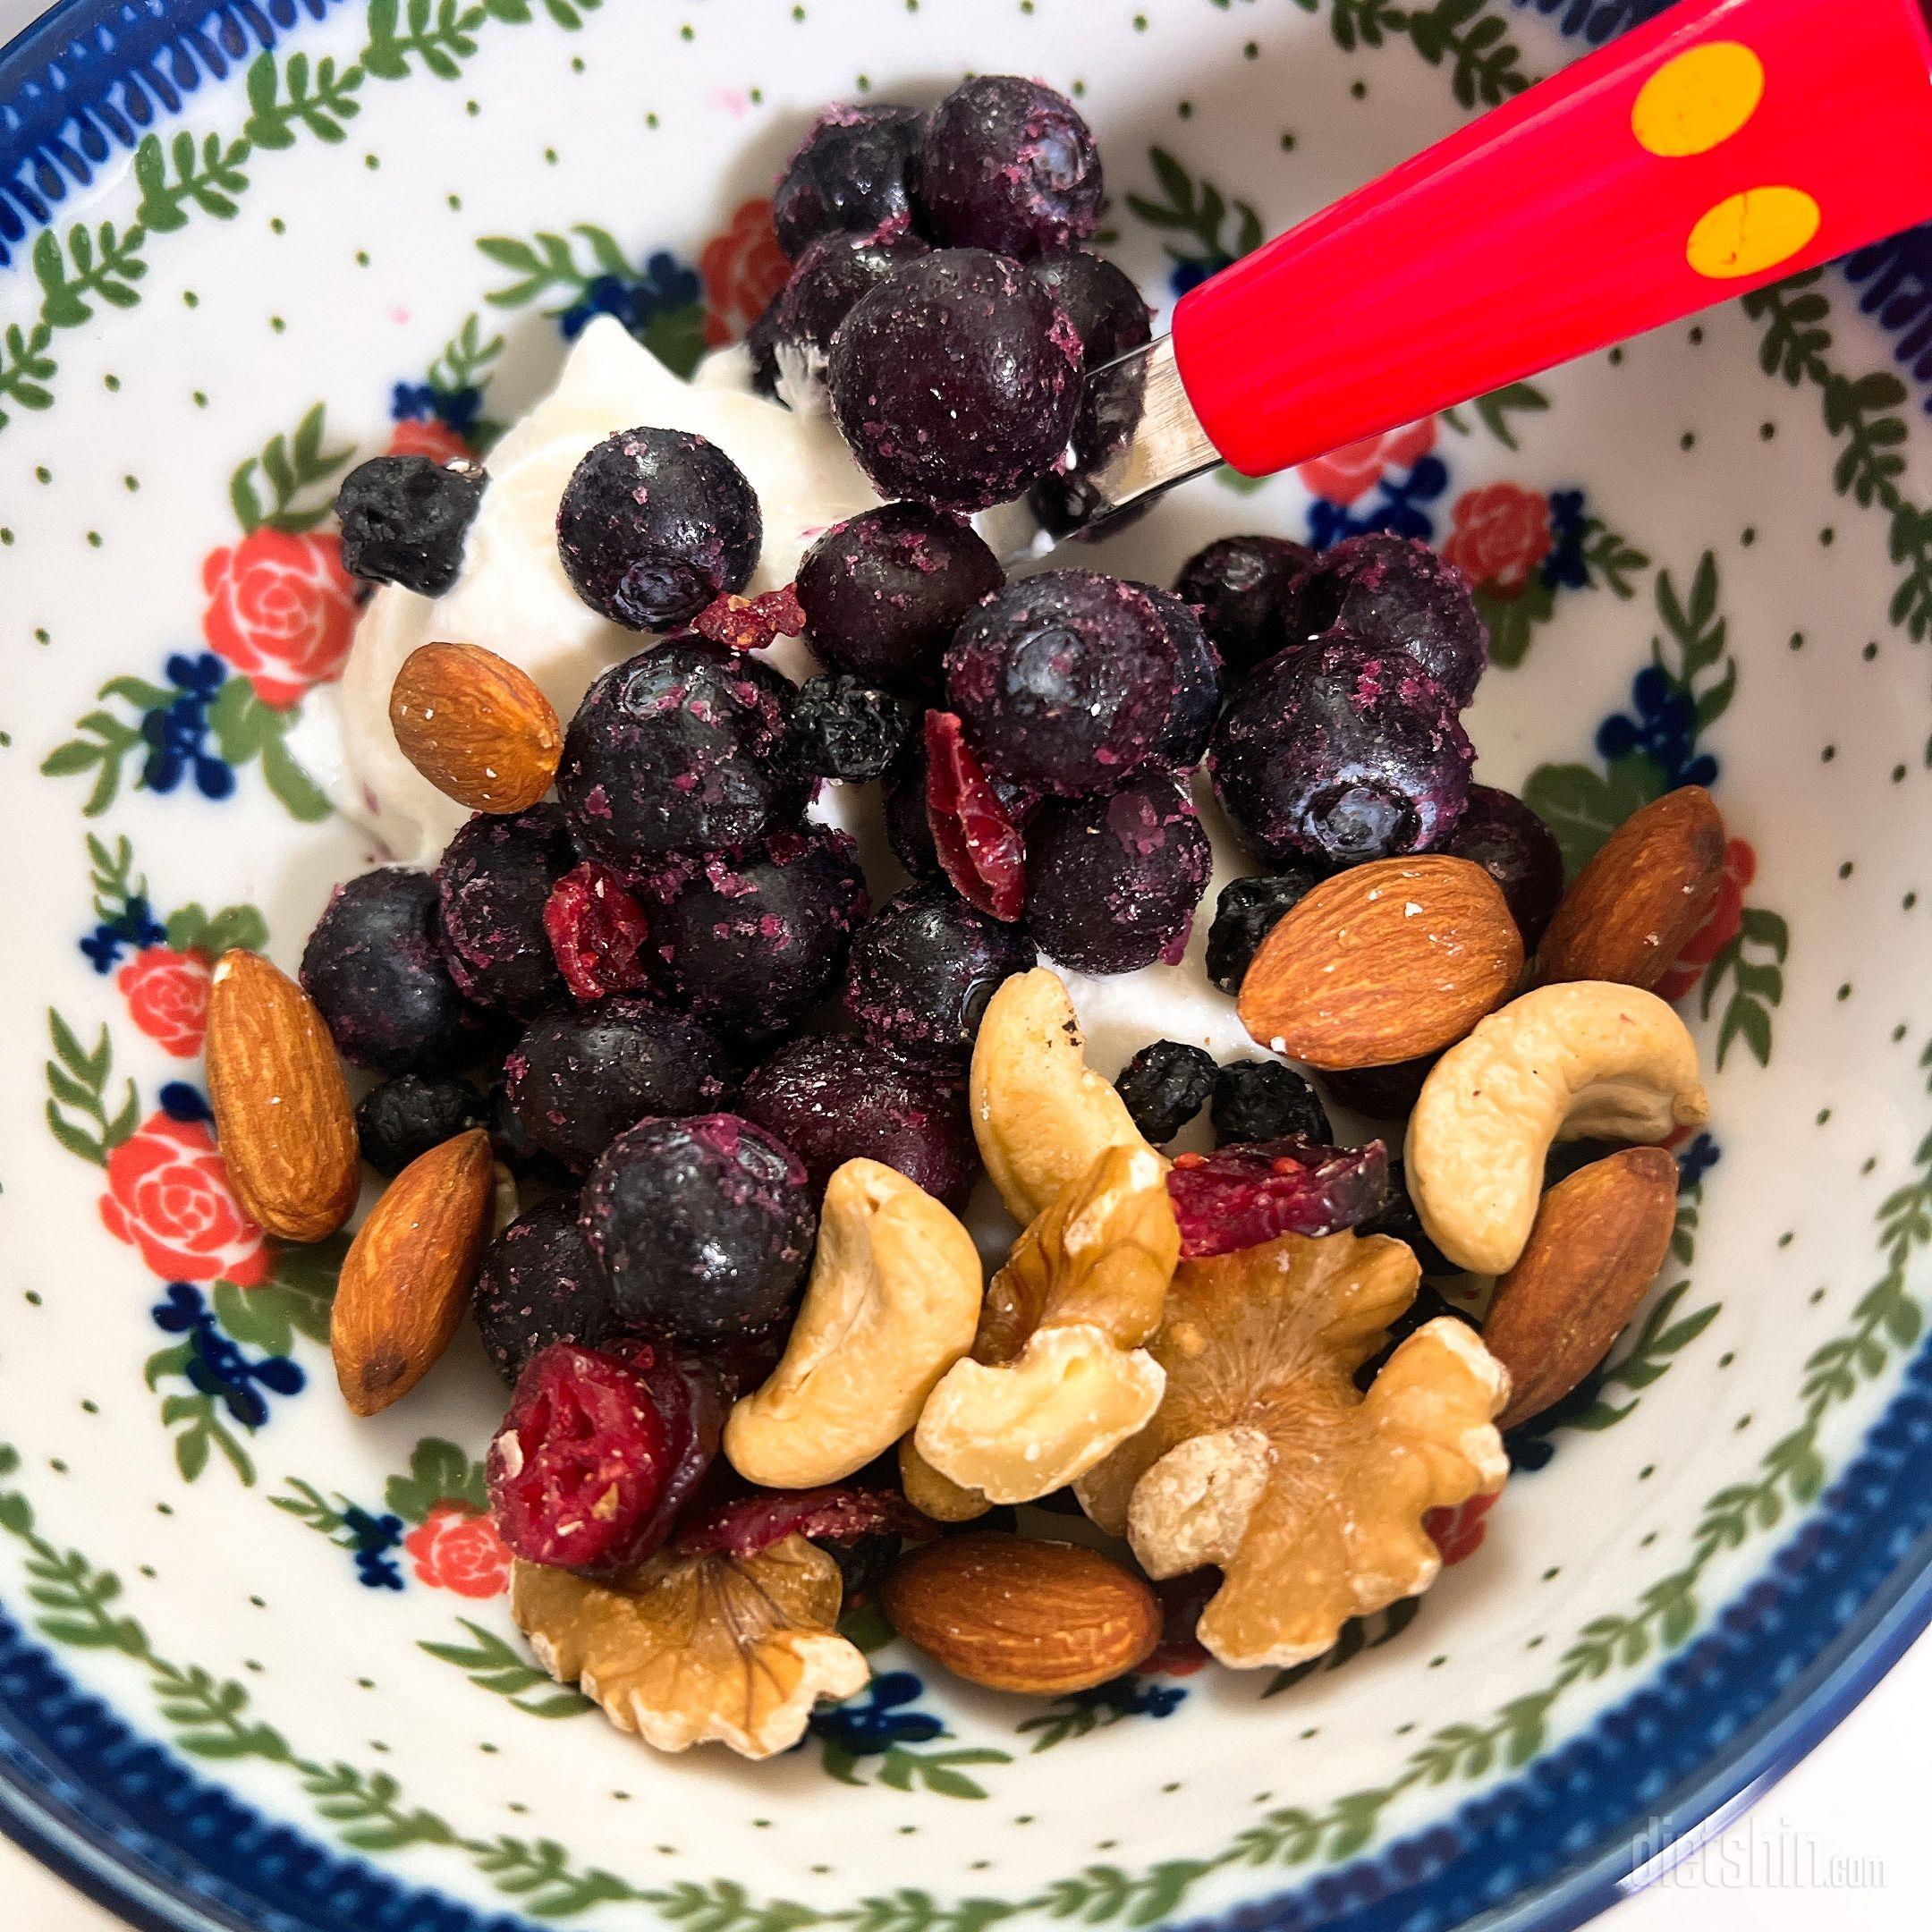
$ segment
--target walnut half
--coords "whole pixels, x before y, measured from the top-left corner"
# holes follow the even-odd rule
[[[1158,1579],[1215,1564],[1225,1572],[1198,1627],[1201,1643],[1231,1667],[1291,1665],[1328,1650],[1346,1621],[1428,1587],[1441,1561],[1420,1521],[1427,1512],[1501,1489],[1509,1465],[1493,1419],[1507,1401],[1508,1377],[1468,1326],[1447,1317],[1427,1324],[1399,1346],[1364,1395],[1352,1375],[1384,1345],[1388,1324],[1411,1301],[1419,1273],[1413,1254],[1398,1241],[1343,1233],[1316,1240],[1295,1236],[1181,1267],[1168,1293],[1165,1323],[1148,1350],[1166,1372],[1165,1395],[1150,1424],[1076,1485],[1088,1513],[1105,1528],[1126,1534],[1147,1572]]]
[[[750,1556],[673,1550],[650,1559],[621,1582],[605,1583],[519,1560],[513,1570],[510,1608],[542,1665],[560,1682],[579,1683],[619,1729],[635,1732],[656,1749],[675,1752],[713,1740],[750,1758],[765,1758],[797,1743],[818,1699],[850,1697],[867,1683],[870,1671],[860,1651],[835,1632],[843,1590],[836,1562],[801,1535],[792,1535]]]

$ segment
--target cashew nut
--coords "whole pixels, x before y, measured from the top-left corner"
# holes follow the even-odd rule
[[[887,1449],[913,1426],[936,1383],[971,1346],[981,1305],[981,1268],[973,1240],[952,1214],[905,1176],[875,1161],[856,1158],[837,1168],[826,1186],[811,1278],[784,1355],[764,1385],[733,1407],[722,1439],[729,1461],[749,1480],[773,1487],[806,1488],[841,1480]]]
[[[918,1453],[943,1477],[999,1504],[1031,1500],[1079,1478],[1142,1427],[1159,1404],[1165,1374],[1141,1346],[1157,1329],[1179,1251],[1179,1232],[1165,1189],[1165,1163],[1145,1144],[1104,1148],[1089,1170],[1027,1229],[988,1292],[971,1358],[955,1362],[936,1386],[920,1416],[914,1440]]]
[[[985,1009],[972,1058],[970,1089],[971,1114],[982,1160],[1009,1212],[1024,1225],[1032,1222],[1110,1146],[1147,1147],[1114,1088],[1086,1066],[1081,1033],[1065,985],[1048,970],[1037,969],[1004,980]]]
[[[988,1513],[992,1505],[981,1492],[957,1485],[931,1466],[919,1453],[913,1436],[902,1436],[897,1453],[901,1483],[908,1501],[920,1513],[935,1521],[952,1523],[972,1521]]]
[[[1456,1266],[1481,1274],[1501,1275],[1518,1260],[1536,1217],[1548,1147],[1556,1139],[1596,1138],[1636,1142],[1662,1141],[1679,1127],[1701,1125],[1709,1116],[1693,1040],[1673,1008],[1648,991],[1608,981],[1578,981],[1535,988],[1488,1016],[1431,1069],[1409,1123],[1406,1146],[1407,1185],[1429,1237]]]

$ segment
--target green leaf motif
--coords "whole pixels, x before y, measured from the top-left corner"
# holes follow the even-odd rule
[[[481,1513],[489,1507],[485,1469],[457,1445],[436,1437],[419,1440],[411,1454],[409,1476],[391,1477],[386,1489],[386,1508],[413,1524],[422,1523],[438,1503],[453,1502]]]
[[[1533,770],[1523,789],[1523,797],[1551,828],[1563,854],[1568,876],[1573,878],[1613,831],[1634,812],[1664,794],[1668,788],[1664,772],[1648,754],[1637,750],[1610,762],[1602,772],[1583,765],[1543,765]]]
[[[1790,950],[1790,927],[1782,916],[1765,908],[1745,908],[1739,930],[1714,959],[1704,975],[1699,1010],[1708,1019],[1721,998],[1724,999],[1715,1059],[1721,1069],[1733,1046],[1741,1040],[1759,1065],[1768,1064],[1773,1043],[1772,1013],[1783,1002],[1784,970]]]
[[[475,1686],[500,1696],[528,1715],[548,1720],[580,1715],[596,1707],[592,1700],[576,1691],[559,1688],[545,1671],[502,1637],[466,1618],[457,1619],[473,1640],[468,1645],[419,1641],[418,1647],[432,1657],[462,1669]],[[531,1702],[531,1693],[543,1692]]]
[[[112,1082],[112,1042],[105,1024],[92,1050],[83,1048],[76,1034],[55,1009],[47,1009],[48,1030],[55,1055],[44,1067],[49,1091],[45,1114],[55,1138],[66,1150],[103,1167],[113,1150],[131,1137],[140,1123],[139,1097],[132,1080],[128,1080],[114,1111],[109,1112],[108,1092]]]
[[[1477,585],[1474,594],[1478,610],[1490,635],[1492,662],[1505,668],[1518,667],[1526,657],[1540,627],[1555,614],[1555,590],[1536,572],[1513,595],[1500,595],[1492,585]]]

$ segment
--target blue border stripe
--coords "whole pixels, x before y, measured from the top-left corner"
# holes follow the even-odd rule
[[[153,124],[180,113],[206,80],[218,81],[307,21],[319,21],[343,0],[225,0],[192,10],[174,0],[67,0],[0,53],[0,265],[11,264],[22,241],[51,222],[61,201],[91,183],[97,171],[118,151],[131,151]]]
[[[1844,1714],[1932,1616],[1932,1346],[1922,1350],[1858,1456],[1756,1579],[1648,1682],[1576,1736],[1438,1823],[1288,1891],[1191,1924],[1199,1932],[1445,1932],[1497,1911],[1522,1932],[1559,1932],[1613,1902],[1653,1823],[1680,1835],[1781,1773]],[[112,1707],[72,1684],[55,1660],[0,1610],[0,1775],[36,1806],[65,1812],[104,1853],[157,1884],[268,1932],[536,1932],[522,1918],[481,1914],[453,1899],[415,1887],[251,1809],[169,1749],[135,1733]]]

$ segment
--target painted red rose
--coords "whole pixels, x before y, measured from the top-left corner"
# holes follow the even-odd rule
[[[1707,919],[1684,944],[1676,960],[1654,988],[1659,998],[1676,1000],[1695,987],[1710,964],[1736,935],[1742,922],[1745,892],[1755,877],[1758,867],[1754,848],[1741,837],[1727,840],[1718,888]]]
[[[1485,1519],[1498,1499],[1500,1493],[1475,1496],[1459,1506],[1428,1511],[1422,1519],[1422,1529],[1436,1545],[1445,1565],[1453,1565],[1473,1555],[1484,1540],[1487,1526]]]
[[[140,1030],[176,1057],[191,1058],[200,1052],[205,1036],[211,974],[208,962],[202,953],[155,947],[143,951],[120,970],[115,982],[128,1004],[131,1017]]]
[[[780,248],[772,224],[770,200],[759,197],[740,205],[724,232],[713,238],[701,251],[699,266],[705,298],[704,340],[708,346],[718,347],[741,339],[789,277],[790,265]]]
[[[1443,555],[1473,584],[1506,597],[1519,594],[1554,546],[1547,497],[1512,483],[1500,482],[1464,494],[1453,506],[1451,533],[1441,547]]]
[[[1408,470],[1434,447],[1436,433],[1434,417],[1352,444],[1298,467],[1298,478],[1311,493],[1336,505],[1348,506],[1376,486],[1386,470]]]
[[[416,1576],[424,1583],[470,1598],[484,1599],[499,1595],[507,1588],[513,1555],[499,1536],[490,1517],[463,1503],[446,1501],[435,1504],[423,1522],[404,1538],[404,1547],[413,1559]]]
[[[236,1202],[208,1124],[157,1113],[110,1154],[106,1165],[108,1192],[100,1198],[100,1216],[111,1234],[137,1247],[151,1271],[169,1281],[203,1282],[222,1278],[245,1288],[258,1285],[268,1273],[270,1256],[262,1231]]]
[[[357,610],[353,580],[341,564],[339,540],[332,535],[295,534],[265,528],[250,532],[236,547],[217,549],[205,560],[202,580],[210,600],[204,615],[204,634],[212,648],[250,679],[263,703],[283,708],[296,702],[310,687],[338,675],[349,648]]]
[[[408,419],[395,424],[386,453],[391,456],[425,455],[438,463],[478,460],[476,452],[456,431],[439,420],[432,419],[422,420]]]

